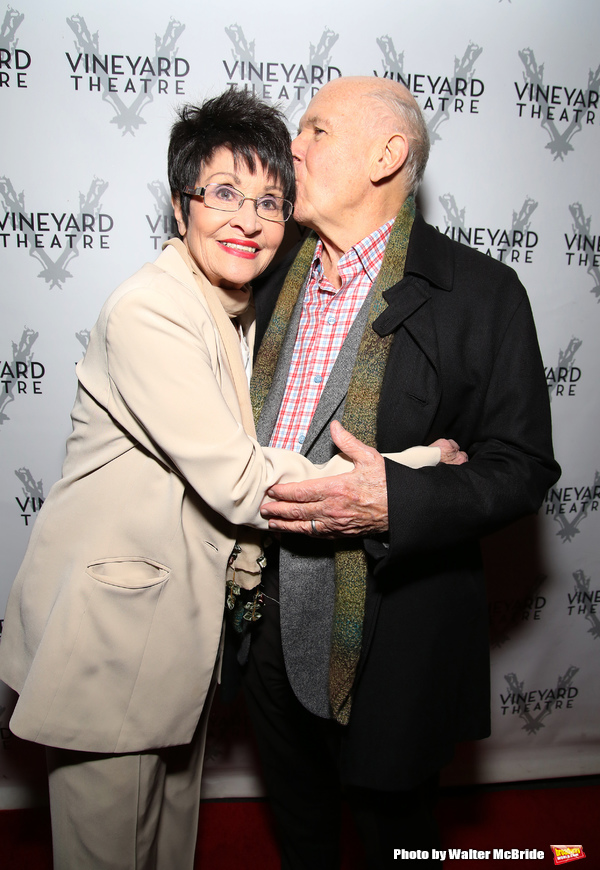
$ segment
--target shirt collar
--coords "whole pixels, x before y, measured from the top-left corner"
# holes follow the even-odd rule
[[[375,281],[381,267],[386,248],[395,218],[392,218],[372,233],[353,246],[340,259],[338,263],[338,272],[344,282],[344,277],[348,278],[358,271],[364,271],[371,283]],[[323,247],[322,240],[318,239],[311,268],[314,274],[318,275],[322,272],[321,262]]]

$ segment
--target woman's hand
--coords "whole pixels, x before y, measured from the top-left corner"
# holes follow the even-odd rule
[[[442,438],[429,445],[431,447],[438,447],[441,451],[440,462],[445,464],[460,465],[468,462],[468,458],[467,454],[459,449],[459,445],[453,440],[444,439]]]

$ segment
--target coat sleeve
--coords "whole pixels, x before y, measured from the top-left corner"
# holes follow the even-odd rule
[[[179,306],[159,288],[151,286],[133,290],[124,295],[111,310],[106,321],[105,364],[108,375],[107,396],[101,397],[111,415],[133,440],[133,446],[139,445],[185,480],[210,507],[235,524],[268,528],[258,511],[266,490],[275,484],[326,476],[353,470],[352,463],[339,455],[320,467],[299,454],[289,451],[261,447],[256,440],[248,436],[229,408],[214,370],[216,350],[213,325],[207,315],[193,319],[185,306]],[[419,448],[424,452],[417,461],[437,462],[436,449]]]
[[[440,465],[415,471],[386,461],[389,514],[389,547],[367,546],[373,555],[380,558],[376,572],[409,553],[450,547],[491,532],[524,515],[534,513],[539,509],[546,492],[559,476],[561,470],[553,457],[549,398],[529,300],[524,294],[498,343],[487,384],[482,385],[481,406],[468,444],[458,438],[461,447],[469,452],[469,463],[460,466]],[[451,430],[446,437],[455,437]]]

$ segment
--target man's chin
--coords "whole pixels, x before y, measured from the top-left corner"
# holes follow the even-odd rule
[[[293,213],[293,217],[296,223],[308,228],[315,229],[315,228],[311,221],[310,214],[305,210],[300,209],[297,213],[296,208],[295,208]]]

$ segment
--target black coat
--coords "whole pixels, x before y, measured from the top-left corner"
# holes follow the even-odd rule
[[[454,438],[469,454],[469,464],[414,470],[386,461],[390,530],[385,539],[365,539],[365,547],[371,559],[362,655],[356,682],[350,723],[343,734],[342,779],[349,784],[380,789],[412,788],[452,758],[454,742],[488,736],[490,727],[488,616],[478,538],[522,516],[538,510],[548,488],[558,479],[560,470],[553,458],[548,393],[529,302],[514,270],[439,233],[417,214],[410,237],[404,279],[383,293],[389,306],[372,327],[381,335],[394,333],[379,404],[377,448],[383,452],[399,451],[416,444],[428,444],[440,437]],[[257,343],[262,338],[289,262],[289,257],[256,291]]]

